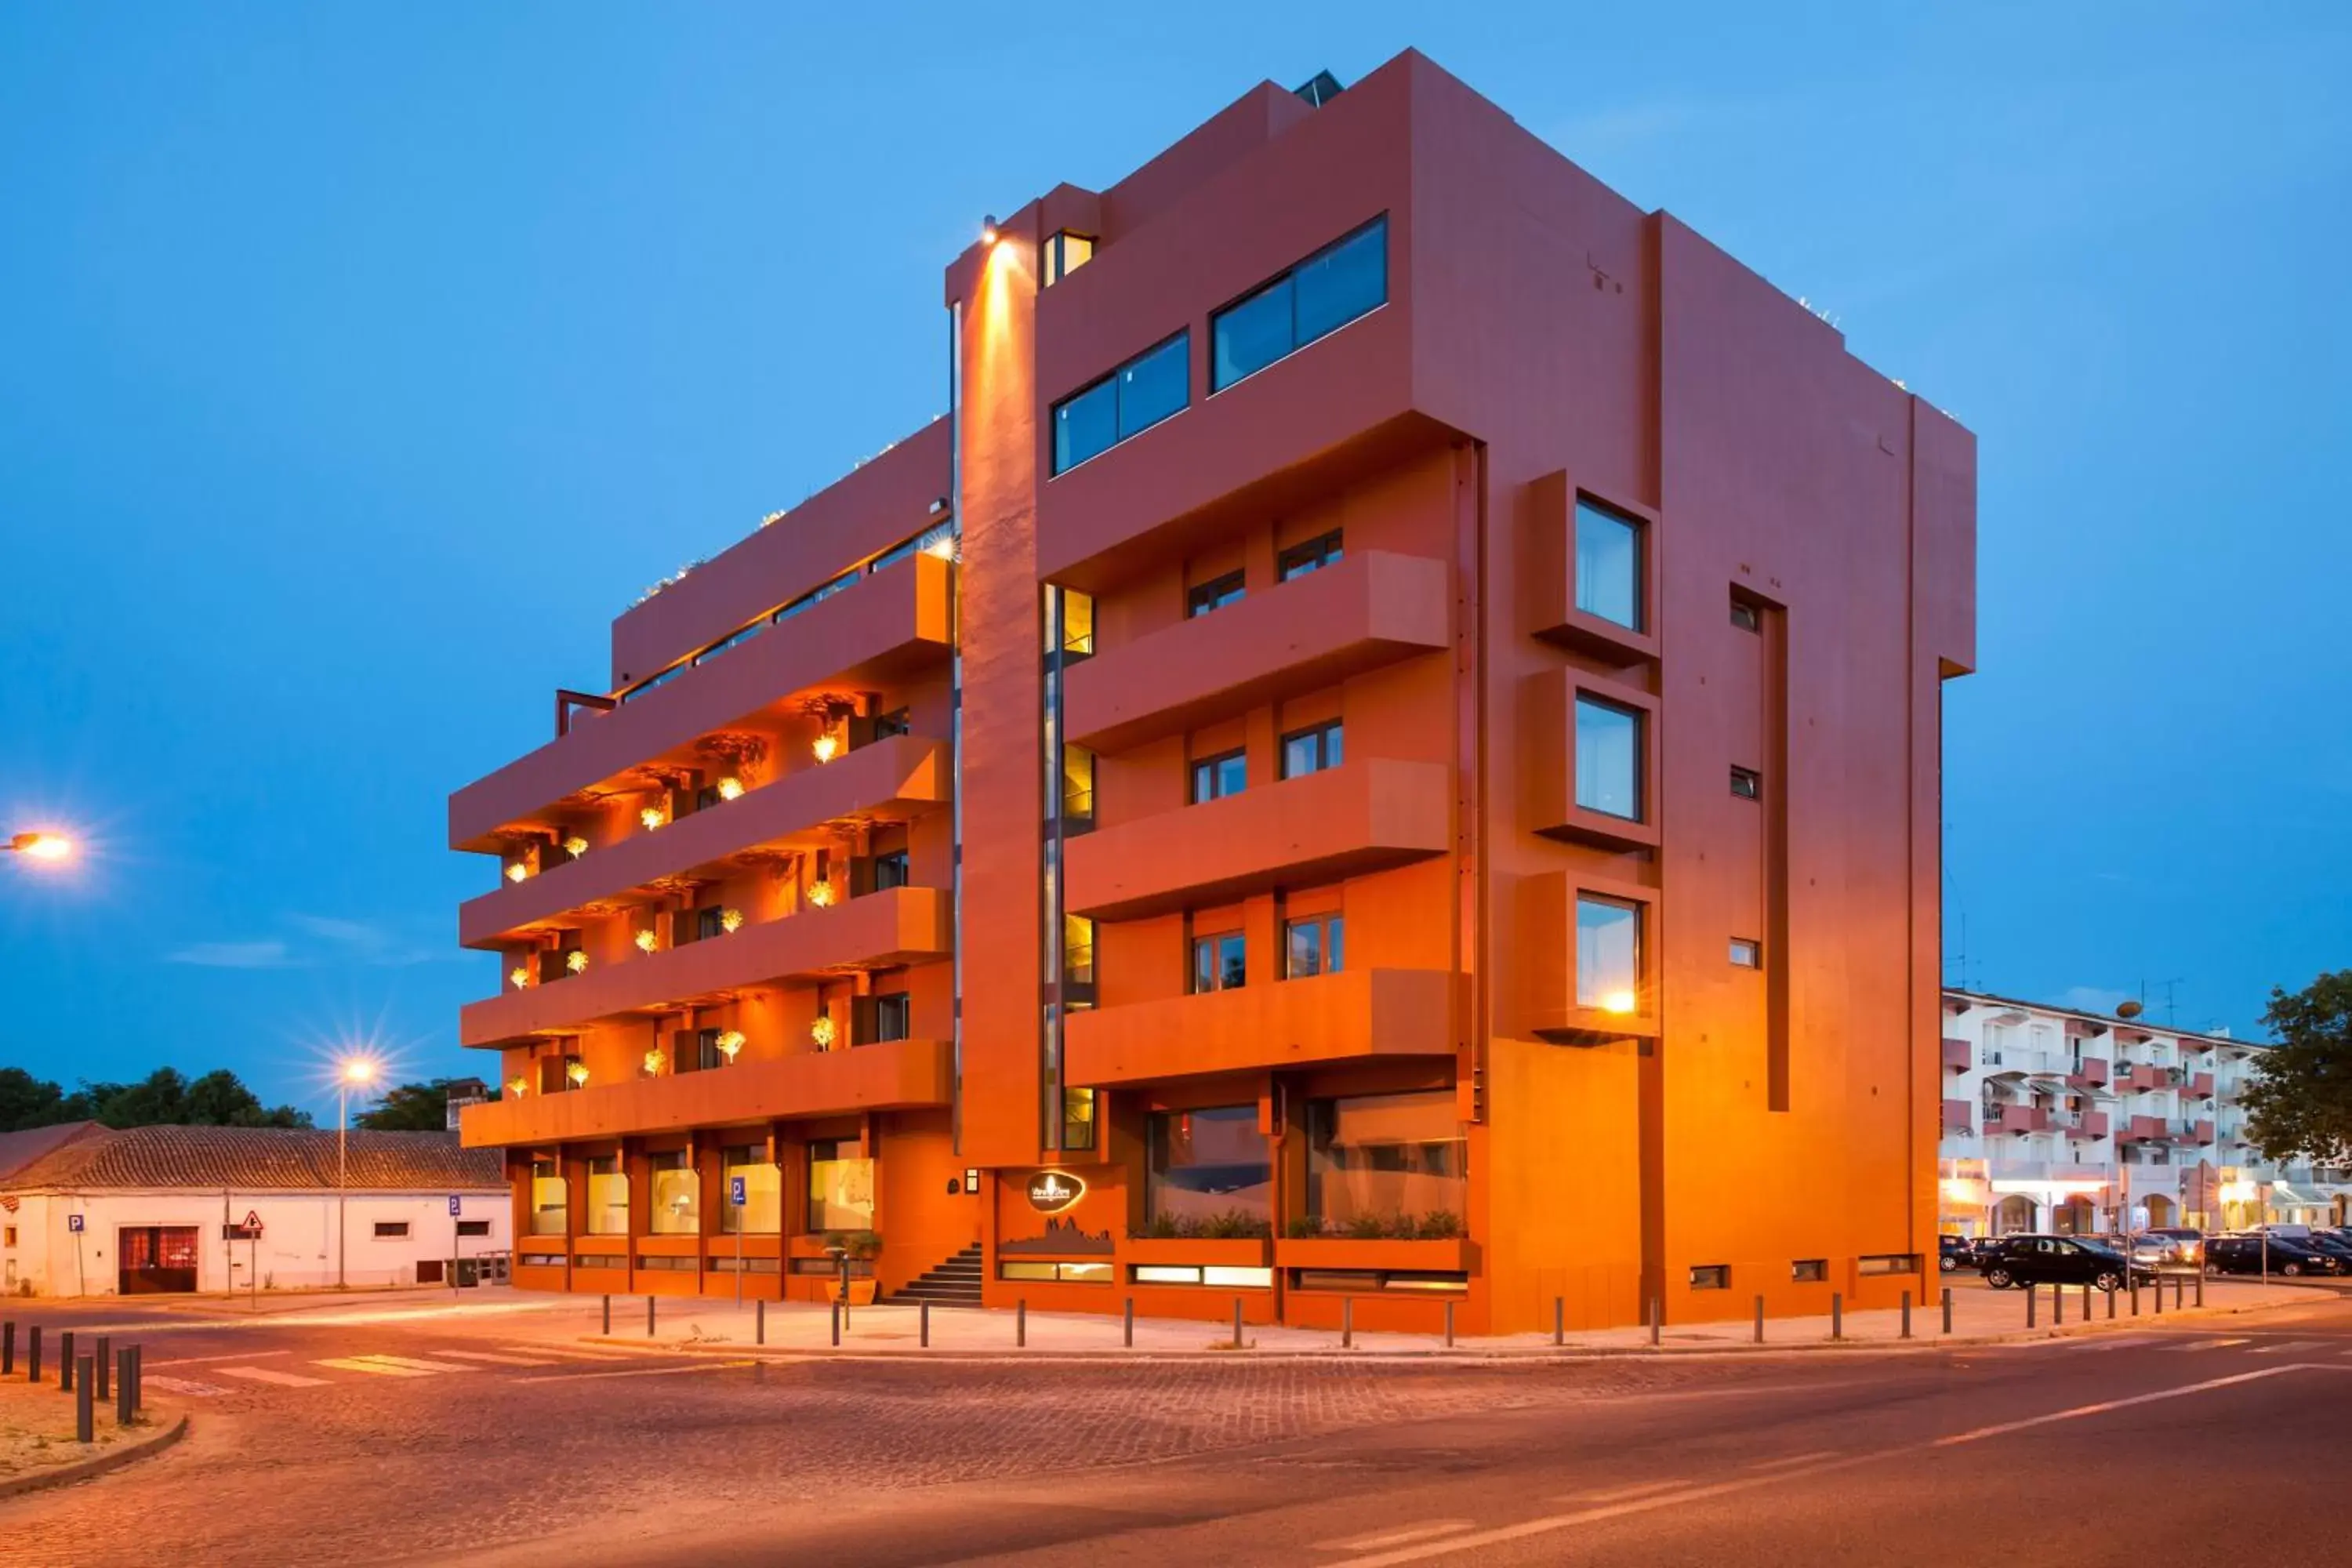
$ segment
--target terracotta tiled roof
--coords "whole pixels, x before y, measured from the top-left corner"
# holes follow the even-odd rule
[[[96,1121],[81,1121],[0,1134],[0,1181],[4,1181],[14,1173],[68,1142],[103,1131]]]
[[[117,1131],[99,1128],[62,1144],[0,1180],[8,1188],[332,1190],[337,1186],[337,1134],[332,1131],[165,1125]],[[499,1152],[461,1148],[457,1133],[353,1131],[348,1134],[347,1188],[356,1191],[476,1191],[505,1188]]]

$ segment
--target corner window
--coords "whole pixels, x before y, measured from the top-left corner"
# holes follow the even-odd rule
[[[1581,496],[1578,497],[1575,522],[1575,599],[1577,610],[1638,632],[1643,630],[1642,524],[1634,519]]]
[[[1181,410],[1189,399],[1189,331],[1181,332],[1123,365],[1109,375],[1056,404],[1054,408],[1054,472],[1058,475]]]
[[[1277,563],[1278,579],[1286,582],[1342,560],[1342,532],[1335,530],[1317,538],[1291,547],[1280,553]]]
[[[859,1155],[856,1140],[812,1141],[807,1146],[808,1198],[806,1229],[812,1232],[871,1229],[873,1220],[875,1161]]]
[[[1735,766],[1730,769],[1730,792],[1737,797],[1751,800],[1761,800],[1761,774],[1755,770]]]
[[[1221,390],[1384,304],[1387,297],[1386,221],[1384,215],[1289,268],[1213,317],[1213,391]]]
[[[1095,250],[1096,241],[1092,237],[1067,231],[1060,231],[1046,239],[1042,248],[1040,274],[1043,287],[1051,287],[1090,260]]]
[[[699,1174],[693,1167],[685,1150],[653,1152],[646,1157],[651,1181],[649,1219],[650,1233],[660,1235],[691,1235],[698,1233]]]
[[[1734,938],[1729,941],[1728,960],[1733,965],[1751,969],[1761,968],[1760,943],[1753,940]]]
[[[1200,804],[1241,793],[1245,786],[1246,777],[1245,757],[1244,752],[1236,751],[1193,762],[1192,768],[1192,803]]]
[[[1063,1091],[1063,1136],[1061,1147],[1067,1151],[1091,1151],[1096,1147],[1097,1091],[1090,1088],[1066,1088]]]
[[[1092,827],[1095,816],[1095,784],[1097,756],[1090,749],[1066,742],[1063,749],[1061,814],[1065,833],[1083,832]]]
[[[1147,1127],[1148,1157],[1145,1212],[1151,1234],[1238,1236],[1270,1234],[1272,1218],[1272,1159],[1267,1139],[1260,1130],[1255,1103],[1150,1114]]]
[[[1244,574],[1237,570],[1188,588],[1187,595],[1187,618],[1198,617],[1239,601],[1244,597],[1245,589]]]
[[[1575,795],[1578,807],[1634,822],[1642,821],[1642,763],[1643,715],[1638,710],[1580,692],[1575,701]]]
[[[1243,987],[1246,977],[1245,938],[1239,932],[1195,938],[1192,944],[1192,985],[1195,994]]]
[[[1340,972],[1344,966],[1344,921],[1342,915],[1335,914],[1289,921],[1286,927],[1285,947],[1286,977],[1294,979]]]
[[[1287,780],[1341,765],[1344,759],[1342,721],[1336,721],[1284,737],[1282,744],[1282,776]]]
[[[1577,1005],[1615,1014],[1632,1014],[1638,1009],[1642,913],[1637,905],[1583,894],[1577,900]]]

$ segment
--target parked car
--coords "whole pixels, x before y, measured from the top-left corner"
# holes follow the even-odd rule
[[[2205,1236],[2201,1230],[2193,1227],[2177,1226],[2152,1226],[2144,1234],[2170,1239],[2179,1245],[2179,1261],[2188,1267],[2201,1268],[2204,1258]]]
[[[2045,1284],[2088,1284],[2106,1292],[2120,1289],[2132,1277],[2148,1278],[2154,1270],[2120,1252],[2090,1240],[2059,1236],[2030,1234],[2003,1237],[1982,1267],[1987,1284],[1994,1289]]]
[[[2135,1263],[2151,1272],[2168,1268],[2177,1270],[2188,1267],[2179,1244],[2170,1237],[2150,1232],[2142,1232],[2121,1237],[2101,1237],[2099,1243],[2114,1250],[2128,1254]]]
[[[1995,1253],[2008,1237],[1974,1237],[1971,1244],[1973,1266],[1980,1269],[1990,1256]]]
[[[2340,1274],[2348,1271],[2341,1260],[2298,1239],[2273,1234],[2266,1237],[2261,1233],[2245,1233],[2213,1237],[2207,1243],[2206,1257],[2209,1268],[2221,1273],[2252,1274],[2263,1272],[2267,1252],[2267,1271],[2291,1278],[2312,1274]]]
[[[1977,1266],[1975,1247],[1970,1238],[1953,1235],[1941,1235],[1939,1238],[1939,1270],[1948,1273]]]
[[[2352,1246],[2330,1231],[2315,1229],[2300,1239],[2303,1243],[2336,1259],[2340,1271],[2352,1272]]]

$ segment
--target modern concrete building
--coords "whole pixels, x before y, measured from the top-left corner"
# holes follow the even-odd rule
[[[2344,1217],[2352,1173],[2265,1162],[2247,1141],[2241,1094],[2266,1045],[2157,1025],[2142,1016],[2119,1017],[1950,989],[1944,995],[1941,1228],[1971,1237],[2029,1230],[2087,1235],[2177,1225],[2218,1231],[2266,1223],[2336,1224]]]
[[[949,413],[618,617],[609,679],[557,695],[552,738],[452,796],[450,843],[499,860],[498,885],[461,909],[462,942],[497,956],[500,993],[465,1008],[463,1042],[499,1053],[503,1099],[463,1112],[465,1139],[507,1152],[523,1285],[565,1290],[820,1294],[837,1233],[880,1287],[1054,1308],[1255,1318],[1433,1327],[1449,1301],[1464,1331],[1634,1321],[1655,1298],[1670,1321],[1883,1301],[1919,1288],[1937,1225],[1939,684],[1973,663],[1974,441],[1945,415],[1849,355],[1837,331],[1665,214],[1638,210],[1416,53],[1349,87],[1260,85],[1106,190],[1061,185],[988,223],[944,271]]]

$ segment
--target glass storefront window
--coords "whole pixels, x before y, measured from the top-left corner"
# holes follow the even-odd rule
[[[649,1227],[651,1234],[695,1235],[699,1233],[699,1173],[692,1167],[686,1150],[655,1152],[646,1157],[651,1177]]]
[[[757,1145],[730,1146],[722,1151],[723,1201],[730,1194],[734,1178],[744,1179],[747,1202],[739,1208],[730,1202],[722,1204],[722,1232],[730,1235],[740,1229],[748,1234],[774,1234],[780,1230],[782,1186],[780,1167],[766,1160],[764,1150]]]
[[[531,1170],[530,1234],[561,1236],[568,1232],[568,1183],[562,1174],[558,1162],[551,1159],[533,1160]]]
[[[1180,1233],[1213,1229],[1270,1226],[1272,1219],[1272,1168],[1268,1141],[1259,1129],[1255,1104],[1151,1114],[1148,1128],[1149,1158],[1145,1213],[1157,1227],[1172,1224]]]
[[[1467,1209],[1466,1140],[1450,1089],[1403,1093],[1310,1100],[1307,1109],[1307,1214],[1338,1234],[1398,1235],[1409,1221],[1419,1234],[1459,1232]]]
[[[812,1142],[808,1146],[809,1173],[807,1229],[812,1232],[871,1229],[873,1222],[875,1161],[858,1155],[856,1140]]]
[[[626,1235],[628,1231],[628,1184],[619,1154],[593,1156],[587,1162],[589,1205],[586,1232],[596,1235]]]

